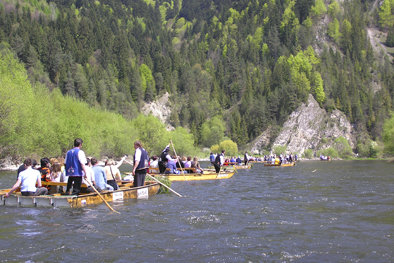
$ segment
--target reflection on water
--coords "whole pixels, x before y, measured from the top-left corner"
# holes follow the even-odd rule
[[[174,182],[171,187],[185,197],[180,198],[172,194],[156,195],[147,200],[127,200],[110,204],[122,214],[112,213],[104,204],[77,209],[0,207],[0,262],[11,261],[48,261],[151,262],[155,261],[228,262],[288,262],[292,261],[311,262],[393,262],[394,208],[394,187],[393,164],[376,161],[340,161],[324,162],[300,162],[296,167],[265,167],[261,164],[255,164],[251,170],[239,170],[232,179],[214,181]],[[11,187],[15,179],[15,172],[0,172],[0,183],[2,188]]]

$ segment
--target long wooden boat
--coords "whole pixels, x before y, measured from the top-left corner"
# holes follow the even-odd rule
[[[202,173],[195,173],[175,174],[164,174],[160,175],[163,176],[167,178],[171,181],[190,181],[205,180],[209,180],[226,179],[230,178],[234,175],[235,171],[231,171],[227,170],[225,171],[221,171],[218,174],[214,171],[205,171]]]
[[[297,164],[294,162],[290,162],[292,163],[283,163],[279,166],[283,167],[290,166],[294,166]]]
[[[272,164],[272,162],[268,162],[263,164],[265,165],[263,166],[281,166],[281,164],[280,163],[274,164],[276,163]]]
[[[233,165],[233,168],[237,170],[240,169],[251,169],[252,166],[253,165],[248,163],[247,165],[237,165],[239,164]]]
[[[247,163],[266,163],[266,161],[262,160],[260,161],[250,161]]]
[[[99,195],[95,193],[82,194],[78,195],[64,195],[58,194],[39,196],[22,196],[20,192],[13,193],[6,199],[5,194],[11,189],[4,189],[0,191],[0,206],[35,207],[54,207],[66,207],[77,208],[87,206],[85,205],[99,204],[103,202]],[[146,182],[146,186],[137,187],[133,187],[133,184],[129,182],[125,182],[120,186],[119,190],[113,191],[103,191],[100,193],[107,202],[114,201],[120,201],[126,199],[145,199],[152,195],[154,195],[160,190],[160,184],[153,182]],[[41,182],[45,185],[56,185],[63,186],[67,183]]]

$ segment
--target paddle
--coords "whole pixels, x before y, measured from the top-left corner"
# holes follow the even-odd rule
[[[176,157],[177,157],[177,156],[174,146],[172,142],[172,140],[170,140],[170,142],[172,146]],[[186,182],[186,178],[184,174],[184,171],[180,163],[179,164],[179,165],[181,168],[184,178],[184,179]],[[177,160],[178,162],[180,161],[178,160]]]
[[[167,188],[171,191],[178,195],[178,196],[182,197],[181,195],[176,192],[166,185],[162,183],[150,175],[149,174],[145,174],[147,175],[152,179],[162,185]],[[133,164],[126,160],[124,160],[124,161],[132,166],[133,166]]]
[[[121,213],[113,209],[103,197],[97,190],[90,182],[89,180],[86,180],[88,183],[94,190],[104,202],[112,211],[120,214]]]

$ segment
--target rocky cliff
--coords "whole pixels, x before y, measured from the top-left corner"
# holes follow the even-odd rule
[[[299,108],[290,114],[280,133],[274,141],[271,148],[279,146],[287,146],[287,151],[289,152],[298,153],[300,156],[306,149],[312,149],[315,154],[318,150],[325,149],[332,147],[335,139],[341,136],[347,139],[350,146],[354,149],[356,140],[353,134],[353,128],[343,112],[336,110],[329,114],[325,110],[320,108],[318,104],[311,94],[309,96],[307,104],[301,104]],[[269,144],[270,134],[270,130],[268,129],[254,141],[251,151],[255,153],[261,152],[262,149],[266,149]]]
[[[171,115],[171,109],[169,106],[169,94],[167,91],[165,94],[155,101],[154,101],[150,103],[146,103],[143,107],[141,111],[144,115],[152,114],[153,116],[157,117],[160,121],[166,125],[166,129],[169,130],[174,130],[174,127],[169,124],[169,119]]]

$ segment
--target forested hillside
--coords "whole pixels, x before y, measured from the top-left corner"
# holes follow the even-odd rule
[[[206,147],[218,144],[227,137],[242,147],[271,126],[273,139],[289,114],[312,94],[320,105],[329,112],[336,108],[344,112],[357,131],[357,152],[367,156],[371,140],[381,141],[384,123],[393,107],[394,75],[391,58],[384,53],[374,51],[367,33],[367,27],[376,27],[388,33],[393,26],[394,1],[385,0],[381,8],[376,1],[270,0],[174,0],[100,0],[51,1],[25,0],[0,0],[0,42],[8,43],[26,68],[31,83],[43,83],[50,91],[59,89],[63,95],[74,97],[95,108],[120,113],[127,121],[136,118],[144,102],[149,102],[168,91],[171,95],[172,125],[188,129],[194,136],[195,146]]]

